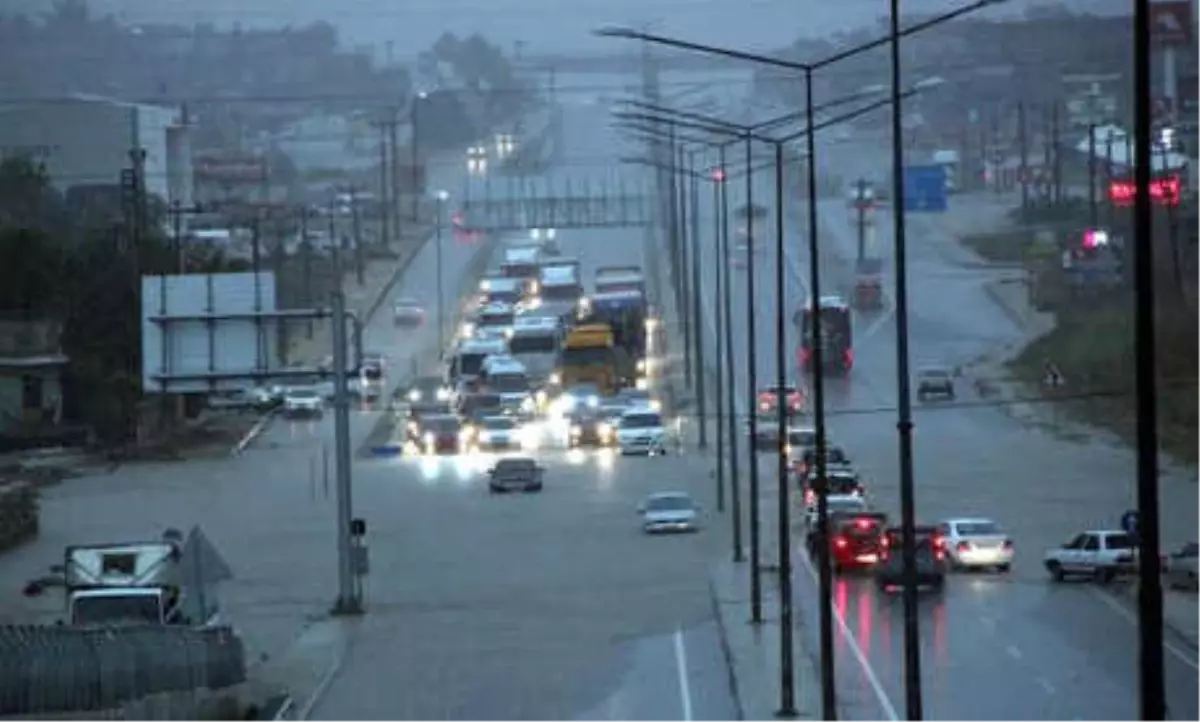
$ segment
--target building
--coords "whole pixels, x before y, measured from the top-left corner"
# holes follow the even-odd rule
[[[104,97],[76,94],[69,97],[0,105],[0,158],[27,156],[44,163],[54,185],[64,193],[74,186],[94,186],[120,182],[121,170],[131,167],[131,152],[137,147],[144,151],[144,174],[147,191],[169,203],[177,201],[183,206],[191,206],[191,173],[187,129],[178,109],[151,105],[129,103]]]
[[[69,359],[62,353],[60,339],[61,325],[54,321],[5,318],[0,321],[0,447],[9,448],[27,445],[19,441],[51,437],[60,425],[62,414],[62,374]]]

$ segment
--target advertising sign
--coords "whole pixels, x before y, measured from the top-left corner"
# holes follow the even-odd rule
[[[1151,32],[1155,42],[1161,45],[1182,46],[1188,46],[1192,39],[1192,0],[1152,0],[1149,5]]]

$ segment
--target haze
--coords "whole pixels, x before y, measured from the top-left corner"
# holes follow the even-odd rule
[[[505,47],[523,40],[531,53],[604,53],[614,42],[592,37],[589,30],[607,24],[654,25],[671,34],[703,42],[743,47],[770,48],[785,45],[797,37],[825,35],[871,23],[888,12],[886,0],[578,0],[503,0],[494,3],[481,0],[342,0],[336,3],[329,0],[91,0],[89,4],[97,13],[111,13],[126,22],[200,23],[275,27],[324,20],[334,23],[347,44],[374,46],[379,53],[391,41],[396,58],[410,58],[447,30],[462,34],[478,31]],[[1016,15],[1031,7],[1058,4],[1095,13],[1127,11],[1128,3],[1121,0],[1073,0],[1063,3],[1048,3],[1035,0],[1012,0],[992,14]],[[905,0],[904,12],[932,12],[955,6],[954,0]],[[17,10],[38,11],[53,6],[53,0],[9,0],[4,4]]]

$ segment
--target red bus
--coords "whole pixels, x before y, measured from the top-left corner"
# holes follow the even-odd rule
[[[821,313],[820,320],[823,364],[825,372],[842,373],[849,372],[854,362],[851,314],[850,306],[840,297],[828,296],[820,299],[817,305]],[[801,332],[801,340],[798,356],[798,363],[802,371],[811,372],[813,364],[813,307],[811,303],[798,313],[798,322]]]

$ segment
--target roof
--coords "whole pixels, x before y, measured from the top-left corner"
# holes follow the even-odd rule
[[[460,353],[493,353],[498,349],[506,351],[508,347],[507,340],[503,338],[472,338],[463,340],[458,349]]]
[[[478,313],[514,313],[514,308],[512,304],[501,302],[493,302],[491,303],[487,303],[478,308]]]

